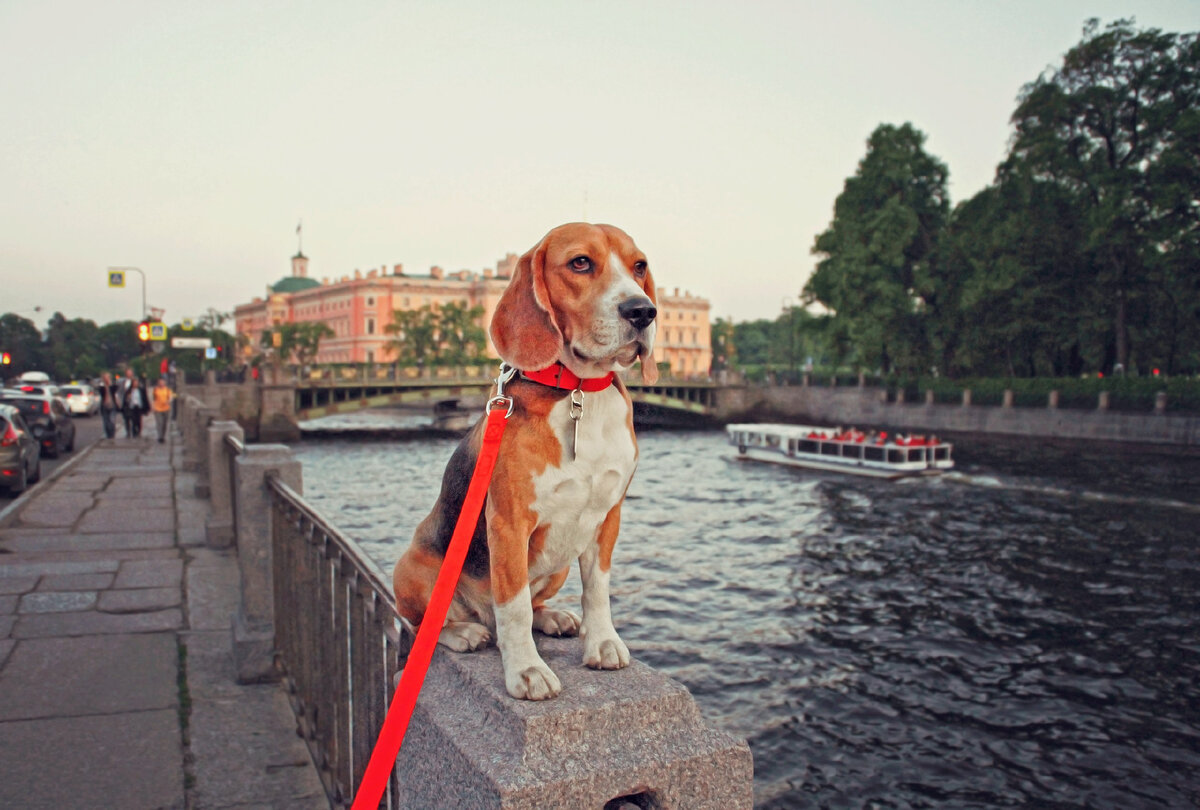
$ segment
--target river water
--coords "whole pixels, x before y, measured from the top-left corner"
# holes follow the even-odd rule
[[[640,432],[641,463],[625,507],[612,580],[614,619],[634,656],[685,683],[711,723],[748,740],[754,755],[756,808],[1052,807],[1120,808],[1200,806],[1200,512],[1197,502],[1200,459],[1105,454],[978,442],[956,447],[957,470],[946,478],[889,482],[735,461],[720,431]],[[297,444],[305,472],[305,496],[388,570],[437,496],[441,471],[456,442],[444,439],[378,443],[329,439]],[[577,607],[578,575],[574,572],[559,600]],[[358,417],[377,424],[398,418],[385,412]]]

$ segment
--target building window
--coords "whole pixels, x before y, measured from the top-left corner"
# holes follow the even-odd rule
[[[375,335],[375,318],[368,318],[366,322],[366,333],[369,335]]]
[[[367,306],[371,307],[375,305],[375,299],[372,297],[368,297],[366,302]]]

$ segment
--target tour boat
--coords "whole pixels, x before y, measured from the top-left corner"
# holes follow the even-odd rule
[[[726,427],[730,444],[737,447],[737,459],[761,460],[806,468],[893,479],[911,476],[936,475],[953,467],[952,445],[931,436],[892,436],[885,432],[864,433],[853,428],[849,429],[778,424],[731,424]]]

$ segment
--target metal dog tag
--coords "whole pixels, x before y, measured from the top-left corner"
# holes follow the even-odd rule
[[[577,388],[571,392],[571,401],[569,413],[570,417],[573,423],[572,461],[577,457],[577,450],[579,421],[582,416],[583,410],[584,392]]]

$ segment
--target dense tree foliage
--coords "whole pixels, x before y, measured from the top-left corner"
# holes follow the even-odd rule
[[[264,349],[273,349],[284,361],[302,366],[311,363],[315,358],[319,350],[319,344],[322,339],[336,336],[334,330],[322,321],[307,321],[280,325],[272,329],[264,330],[261,339],[261,344]]]
[[[437,308],[427,305],[415,310],[394,310],[392,322],[385,327],[386,332],[395,336],[389,345],[395,352],[398,364],[411,366],[460,365],[475,362],[483,358],[486,350],[486,334],[479,324],[484,314],[482,306],[469,307],[449,301]]]
[[[840,337],[854,346],[849,362],[886,372],[925,373],[931,368],[953,375],[1057,376],[1118,370],[1144,373],[1155,367],[1173,373],[1200,371],[1200,38],[1137,28],[1121,19],[1102,29],[1094,19],[1085,25],[1083,40],[1063,57],[1062,65],[1025,86],[1018,99],[1009,153],[991,186],[949,211],[946,193],[947,169],[923,150],[924,136],[910,125],[882,125],[870,136],[865,157],[838,197],[831,227],[816,238],[817,268],[804,290],[806,302],[823,304],[832,314],[827,336],[835,345]]]
[[[834,223],[816,239],[814,251],[821,259],[803,291],[808,302],[818,302],[832,311],[864,362],[890,372],[896,367],[917,370],[928,353],[928,342],[923,327],[927,306],[938,303],[940,286],[935,266],[935,251],[949,213],[946,166],[923,151],[924,135],[907,123],[899,127],[884,124],[869,137],[867,153],[835,202]]]

